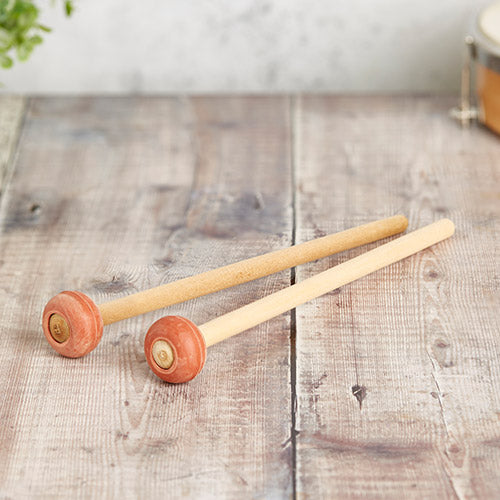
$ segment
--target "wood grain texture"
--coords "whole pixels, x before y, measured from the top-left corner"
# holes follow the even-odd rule
[[[500,280],[500,221],[499,138],[479,126],[463,131],[446,115],[454,100],[444,98],[334,97],[313,96],[294,99],[280,98],[38,98],[29,100],[17,150],[9,152],[13,174],[3,195],[0,216],[0,472],[0,498],[384,498],[497,498],[500,490]],[[377,246],[373,244],[247,284],[107,327],[100,346],[86,358],[74,360],[58,357],[47,344],[40,329],[41,310],[50,296],[66,288],[84,291],[98,303],[282,247],[395,214],[407,214],[411,230],[448,216],[458,228],[450,240],[210,348],[203,373],[189,384],[172,387],[161,382],[148,370],[143,351],[143,334],[163,314],[180,314],[200,324]]]
[[[296,242],[374,218],[398,212],[408,215],[410,230],[445,216],[456,222],[457,233],[449,240],[296,310],[297,395],[297,495],[306,498],[497,498],[500,487],[500,378],[499,293],[500,139],[482,128],[460,130],[446,115],[453,101],[441,98],[330,98],[317,96],[300,99],[294,112],[296,180]],[[297,271],[297,281],[326,268],[328,264],[322,261]],[[331,265],[365,250],[358,249],[328,260]]]
[[[167,311],[161,311],[108,327],[98,350],[79,360],[64,359],[53,352],[40,333],[40,315],[47,298],[63,289],[78,289],[100,302],[291,244],[292,222],[289,99],[277,98],[62,98],[32,99],[21,140],[15,172],[6,194],[1,220],[0,274],[2,298],[0,356],[0,498],[130,498],[271,496],[287,497],[291,491],[289,316],[283,316],[210,350],[203,374],[191,383],[180,386],[165,385],[148,369],[143,352],[143,338],[148,326]],[[181,314],[199,323],[290,284],[290,270],[246,285],[169,309],[168,314]]]
[[[14,152],[17,144],[25,109],[25,98],[17,96],[0,96],[0,194],[10,174],[10,167],[14,162]]]

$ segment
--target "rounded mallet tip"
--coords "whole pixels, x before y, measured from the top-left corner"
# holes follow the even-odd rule
[[[97,305],[87,296],[81,292],[69,291],[64,291],[53,297],[47,304],[43,313],[42,324],[44,333],[51,346],[59,353],[64,356],[74,358],[83,356],[91,351],[97,346],[101,339],[103,331],[103,321]]]
[[[170,383],[185,383],[196,377],[203,367],[206,359],[206,345],[202,332],[189,320],[179,316],[166,316],[155,322],[148,331],[145,338],[144,346],[147,362],[154,373],[161,379]]]

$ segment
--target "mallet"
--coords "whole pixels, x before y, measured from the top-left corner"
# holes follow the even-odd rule
[[[103,326],[152,311],[260,278],[294,266],[366,244],[404,231],[409,223],[404,215],[397,215],[392,217],[367,224],[291,247],[275,251],[232,264],[104,303],[98,306],[85,294],[75,291],[64,291],[53,297],[47,304],[43,313],[42,324],[44,333],[49,343],[56,351],[65,356],[75,358],[83,356],[93,350],[102,338]]]
[[[167,316],[156,321],[147,332],[144,343],[145,354],[149,365],[156,375],[167,382],[176,383],[186,382],[194,378],[202,369],[206,358],[206,348],[274,317],[337,288],[367,275],[418,252],[451,236],[454,232],[454,223],[447,219],[443,219],[382,245],[361,255],[305,280],[210,321],[198,327],[188,319],[178,316]]]

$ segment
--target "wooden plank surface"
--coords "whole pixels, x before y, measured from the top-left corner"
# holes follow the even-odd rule
[[[80,289],[99,302],[291,244],[292,229],[289,99],[259,98],[37,98],[30,102],[14,174],[5,196],[1,218],[0,276],[3,307],[0,316],[0,498],[125,498],[287,496],[292,491],[290,434],[291,430],[289,316],[282,317],[211,349],[203,373],[191,383],[173,387],[158,380],[146,366],[142,340],[149,325],[166,310],[107,327],[101,345],[87,357],[77,360],[63,359],[50,349],[40,332],[41,310],[50,296],[63,289]],[[256,282],[168,309],[200,323],[289,284],[289,270]]]
[[[213,98],[37,98],[0,109],[0,123],[12,120],[12,129],[5,126],[0,155],[8,169],[0,211],[0,423],[0,498],[408,498],[497,498],[500,490],[500,380],[499,293],[500,139],[481,127],[461,131],[446,115],[453,101],[445,98],[333,97],[314,96],[292,99],[280,96]],[[360,253],[363,248],[168,309],[109,326],[99,347],[86,358],[71,360],[58,357],[45,342],[40,329],[40,315],[47,298],[63,289],[83,290],[98,302],[396,213],[408,214],[411,230],[444,216],[456,221],[457,232],[453,239],[209,349],[203,374],[189,384],[171,387],[154,378],[145,363],[142,341],[149,324],[165,313],[180,314],[201,323]]]
[[[3,190],[3,186],[8,182],[9,175],[11,171],[10,167],[14,164],[14,153],[15,153],[25,109],[25,98],[18,96],[0,96],[0,194]]]
[[[484,129],[460,130],[446,115],[452,101],[440,98],[341,98],[307,97],[299,100],[294,114],[296,179],[296,242],[393,213],[408,214],[410,230],[443,217],[450,217],[458,227],[453,239],[297,309],[297,492],[309,498],[497,498],[500,490],[500,379],[499,292],[500,140]],[[297,281],[358,253],[363,249],[297,271]]]

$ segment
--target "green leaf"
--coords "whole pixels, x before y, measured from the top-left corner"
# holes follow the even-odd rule
[[[16,0],[9,0],[7,1],[6,10],[12,10],[15,6],[17,2]]]
[[[73,2],[70,0],[66,0],[65,3],[65,11],[67,16],[71,16],[72,12],[73,12],[74,8]]]
[[[12,36],[10,32],[9,31],[5,29],[0,27],[0,45],[6,45],[10,44],[12,40]]]
[[[26,42],[21,45],[18,46],[16,51],[19,61],[26,61],[31,53],[33,49],[32,45],[27,42]]]
[[[13,66],[13,60],[9,56],[2,54],[0,54],[0,66],[3,68],[7,69]]]
[[[50,27],[40,24],[38,24],[37,27],[41,30],[48,33],[53,31],[52,30]]]

